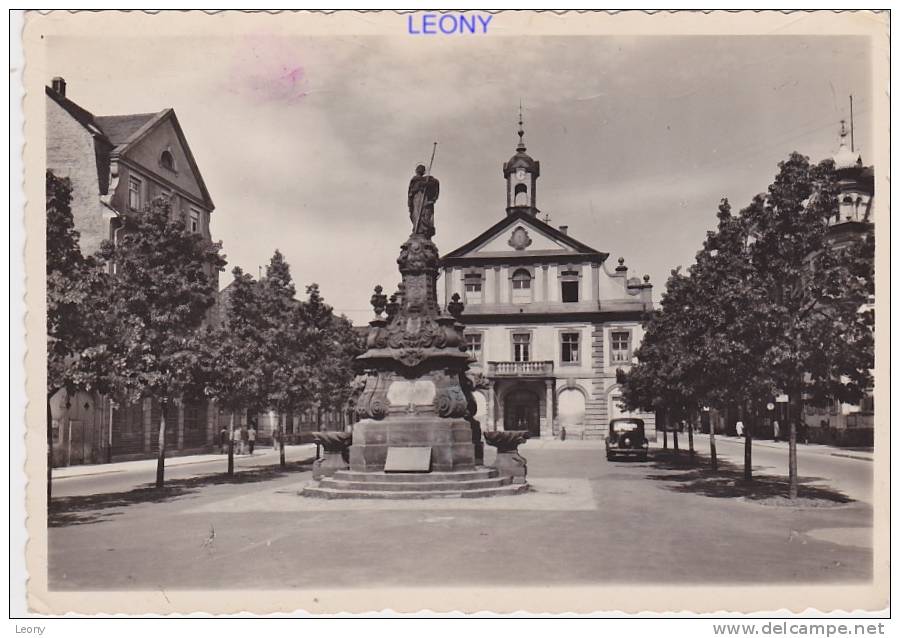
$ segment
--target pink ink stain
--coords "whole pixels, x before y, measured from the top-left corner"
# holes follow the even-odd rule
[[[242,95],[263,103],[296,103],[308,94],[308,81],[304,67],[296,62],[297,54],[277,42],[256,42],[248,48],[239,49],[233,62],[227,86],[230,92]]]

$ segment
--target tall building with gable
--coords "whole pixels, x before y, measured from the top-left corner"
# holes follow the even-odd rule
[[[188,229],[211,239],[210,218],[215,207],[173,108],[150,113],[98,116],[69,99],[65,79],[56,77],[46,89],[46,165],[56,176],[69,178],[72,188],[71,208],[83,255],[95,253],[104,240],[116,241],[125,216],[139,213],[157,196],[169,198],[173,217],[180,217]],[[95,462],[156,454],[160,404],[149,398],[134,405],[118,406],[105,397],[81,393],[71,398],[60,392],[52,399],[54,464],[61,465]],[[167,406],[167,430],[173,438],[166,444],[172,453],[207,448],[216,436],[214,415],[205,402],[184,402]]]
[[[446,303],[457,294],[465,304],[463,319],[476,382],[477,418],[485,430],[528,430],[534,437],[559,437],[564,429],[570,438],[603,438],[611,418],[625,415],[620,405],[620,388],[616,381],[618,369],[626,370],[635,362],[634,353],[643,336],[643,324],[653,306],[650,279],[630,276],[622,258],[611,266],[608,254],[576,239],[565,226],[555,227],[540,219],[537,196],[541,165],[527,153],[521,119],[516,153],[502,166],[506,202],[505,215],[473,239],[442,257],[443,295]],[[650,438],[654,437],[654,414],[633,414],[645,420]]]

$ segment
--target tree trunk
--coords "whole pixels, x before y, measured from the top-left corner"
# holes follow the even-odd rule
[[[165,438],[166,430],[166,401],[161,402],[161,411],[160,424],[158,436],[158,455],[156,475],[156,489],[162,489],[164,485],[165,457],[165,448],[166,442]]]
[[[715,428],[711,417],[709,423],[709,433],[710,455],[710,463],[712,471],[717,471],[718,467],[715,437]]]
[[[284,415],[280,413],[279,418],[279,422],[278,431],[277,435],[279,440],[280,467],[285,469],[286,465],[286,461],[284,445]]]
[[[679,451],[678,434],[678,427],[676,424],[676,426],[673,430],[673,451],[677,452]]]
[[[668,449],[668,411],[664,410],[661,415],[662,419],[661,418],[663,429],[663,449],[666,450]]]
[[[752,440],[753,424],[749,417],[749,411],[742,406],[740,410],[741,420],[744,424],[744,435],[745,439],[744,448],[744,480],[748,481],[752,480]]]
[[[688,421],[688,432],[689,454],[692,461],[695,455],[694,440],[693,434],[694,434],[692,421]]]
[[[47,460],[47,483],[46,487],[47,491],[47,502],[49,506],[52,495],[52,477],[53,455],[53,443],[52,418],[51,399],[52,395],[48,394],[47,399]]]
[[[229,437],[228,444],[227,476],[234,476],[234,411],[232,408],[230,415],[230,423],[228,437]]]
[[[796,448],[797,436],[798,422],[802,415],[801,399],[799,393],[791,395],[791,398],[796,398],[796,403],[792,402],[788,404],[791,411],[789,421],[790,425],[789,442],[789,497],[793,499],[797,498],[799,490],[798,472],[797,463],[797,446]]]

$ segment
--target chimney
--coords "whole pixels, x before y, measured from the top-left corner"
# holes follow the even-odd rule
[[[559,229],[563,234],[567,235],[568,233],[568,225],[561,225],[560,224]]]
[[[54,77],[52,80],[51,87],[56,93],[62,97],[66,97],[66,84],[65,80],[61,77]]]

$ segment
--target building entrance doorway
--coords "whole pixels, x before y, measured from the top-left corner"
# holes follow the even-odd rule
[[[527,390],[515,390],[508,394],[504,403],[504,430],[521,430],[528,431],[532,437],[540,438],[539,399],[536,394]]]

